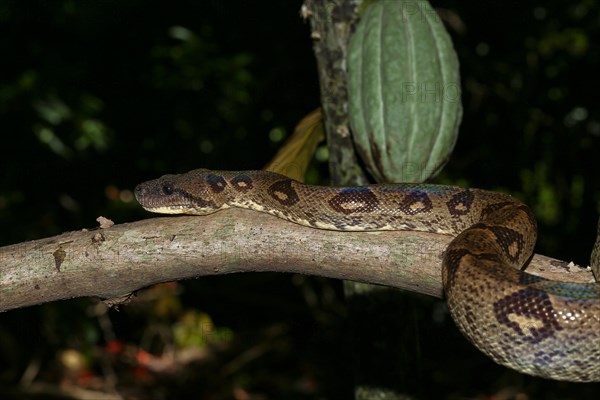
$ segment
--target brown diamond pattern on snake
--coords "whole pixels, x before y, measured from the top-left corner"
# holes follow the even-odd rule
[[[523,204],[518,207],[519,210],[523,211],[527,215],[528,219],[532,226],[535,232],[536,229],[537,231],[537,222],[532,210],[524,204]]]
[[[472,191],[466,189],[454,195],[446,204],[451,215],[454,216],[459,216],[467,214],[471,209],[472,204],[474,200],[474,195]]]
[[[507,206],[510,206],[515,203],[506,201],[502,202],[491,204],[485,207],[482,211],[482,218],[484,218],[490,214],[494,212]]]
[[[363,187],[359,187],[355,188],[349,188],[341,189],[339,193],[333,197],[328,201],[329,205],[336,211],[347,215],[349,214],[356,213],[373,212],[379,204],[379,201],[370,189]]]
[[[498,322],[508,327],[521,336],[521,340],[535,344],[554,336],[555,332],[563,329],[556,318],[557,314],[547,293],[531,288],[525,288],[502,298],[493,304],[495,316]]]
[[[446,290],[451,290],[453,289],[456,273],[460,266],[465,256],[468,255],[477,260],[481,260],[483,262],[491,262],[499,264],[502,262],[498,255],[493,253],[485,253],[475,254],[465,248],[454,248],[450,250],[446,250],[444,257],[444,262],[443,275],[444,281],[443,283]],[[469,260],[465,261],[469,263]]]
[[[465,254],[469,254],[469,251],[465,249],[455,249],[451,250],[446,250],[444,257],[444,270],[443,268],[444,275],[444,287],[447,289],[452,289],[454,285],[455,277],[457,271],[460,266],[461,260]]]
[[[289,206],[296,204],[299,200],[299,196],[295,190],[292,186],[292,180],[288,179],[277,181],[268,187],[267,191],[270,196],[282,205]]]
[[[206,181],[211,189],[214,193],[219,193],[221,192],[225,189],[226,185],[226,181],[221,175],[209,174],[206,177]]]
[[[525,244],[523,236],[518,232],[510,228],[479,223],[474,225],[473,228],[485,229],[489,230],[496,236],[498,245],[499,244],[507,258],[513,263],[519,261],[521,255]]]
[[[428,195],[422,191],[416,190],[407,194],[402,201],[399,206],[400,210],[409,215],[414,215],[426,212],[432,211],[433,206],[432,202]]]
[[[230,182],[233,188],[236,190],[240,192],[246,192],[252,189],[253,189],[253,183],[252,178],[251,178],[247,175],[240,175],[235,177],[230,181]]]

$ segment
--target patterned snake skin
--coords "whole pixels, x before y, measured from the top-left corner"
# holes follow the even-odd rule
[[[345,231],[415,230],[456,236],[445,251],[443,262],[443,284],[452,317],[462,332],[472,343],[498,363],[528,374],[552,379],[583,382],[600,381],[600,285],[550,281],[519,270],[532,254],[536,238],[536,222],[529,208],[518,200],[508,195],[480,190],[445,186],[410,184],[379,185],[349,188],[312,186],[303,184],[278,174],[264,171],[214,171],[199,169],[180,175],[169,175],[140,184],[135,190],[136,198],[145,209],[153,212],[175,214],[207,214],[230,207],[246,208],[268,213],[293,222],[314,228]]]

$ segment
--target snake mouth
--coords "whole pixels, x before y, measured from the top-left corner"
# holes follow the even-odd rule
[[[138,199],[138,201],[142,207],[146,210],[150,212],[164,214],[178,214],[201,215],[205,215],[213,213],[219,210],[218,209],[212,208],[207,208],[195,207],[191,205],[187,204],[182,204],[178,205],[170,204],[167,206],[163,204],[159,203],[146,202],[142,199]]]
[[[146,210],[154,213],[167,214],[192,214],[197,213],[195,210],[186,206],[171,206],[167,207],[163,206],[149,206],[141,205]]]

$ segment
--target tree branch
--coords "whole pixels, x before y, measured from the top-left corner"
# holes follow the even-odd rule
[[[228,273],[272,271],[297,273],[385,285],[438,297],[442,295],[440,266],[442,254],[451,238],[435,234],[414,232],[338,232],[307,228],[269,215],[248,210],[232,209],[202,217],[192,216],[156,218],[90,231],[69,232],[61,235],[0,248],[0,312],[16,308],[74,297],[93,296],[108,299],[124,296],[136,290],[161,282]],[[569,270],[564,262],[537,255],[527,271],[553,279],[587,282],[594,281],[591,272],[577,267]]]
[[[303,15],[310,20],[311,32],[319,77],[321,96],[321,104],[324,115],[329,153],[329,161],[331,181],[337,185],[358,186],[367,184],[368,180],[358,161],[350,131],[348,115],[347,71],[346,56],[349,39],[359,18],[358,9],[363,0],[305,0],[302,7]]]

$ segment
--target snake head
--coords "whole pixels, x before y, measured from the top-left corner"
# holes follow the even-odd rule
[[[228,207],[227,203],[227,183],[221,176],[204,169],[198,169],[184,174],[174,175],[165,175],[159,178],[142,183],[136,187],[134,192],[137,200],[143,208],[151,212],[167,214],[188,214],[205,215]]]

